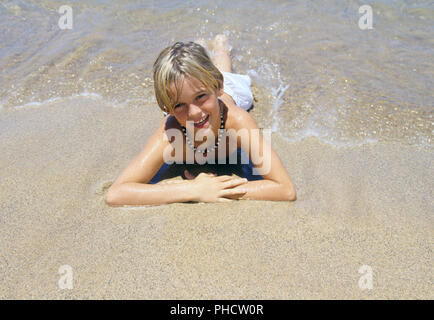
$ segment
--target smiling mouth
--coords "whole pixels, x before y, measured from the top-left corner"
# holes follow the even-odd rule
[[[200,120],[196,122],[194,122],[194,127],[197,128],[201,128],[208,122],[209,116],[210,115],[207,115]]]

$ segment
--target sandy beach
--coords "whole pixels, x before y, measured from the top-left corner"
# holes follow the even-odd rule
[[[115,107],[95,98],[76,97],[35,107],[2,110],[0,138],[2,153],[0,160],[0,299],[94,299],[107,298],[122,299],[373,299],[433,299],[433,265],[433,153],[430,149],[390,142],[338,148],[322,142],[314,137],[293,143],[288,142],[273,134],[272,143],[297,186],[298,198],[296,202],[239,201],[227,204],[204,204],[190,203],[148,207],[111,208],[104,203],[104,195],[108,187],[122,169],[142,148],[162,116],[154,106],[133,106]],[[73,271],[73,289],[60,290],[58,283],[61,265],[70,265]],[[361,275],[357,272],[363,264],[373,269],[373,289],[361,290],[358,284]]]
[[[367,4],[350,0],[301,1],[219,0],[186,1],[100,0],[71,1],[66,16],[59,12],[61,3],[56,0],[8,0],[0,2],[0,285],[0,299],[433,299],[434,179],[434,83],[433,36],[434,7],[432,1],[372,0]],[[112,208],[103,201],[108,188],[126,166],[140,151],[163,118],[153,94],[152,66],[160,51],[176,41],[211,40],[219,33],[229,37],[233,72],[250,76],[255,103],[251,114],[260,128],[272,130],[271,143],[297,187],[296,202],[238,201],[230,203],[182,203],[159,206]],[[163,179],[181,179],[182,165],[168,169]],[[242,173],[236,165],[227,174]],[[65,288],[65,276],[72,280],[70,288]],[[71,273],[58,273],[65,265]]]

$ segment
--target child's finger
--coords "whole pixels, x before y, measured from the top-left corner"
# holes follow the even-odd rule
[[[219,202],[232,202],[235,201],[227,198],[219,198]]]
[[[228,175],[221,175],[223,176],[218,176],[218,180],[222,182],[227,181],[231,179],[233,179],[233,177]]]
[[[208,173],[204,173],[211,176],[215,177],[218,176],[214,173],[206,172]]]
[[[234,187],[239,185],[244,184],[248,182],[248,180],[244,178],[240,178],[236,179],[232,179],[224,182],[223,185],[224,188],[229,188]]]
[[[227,196],[242,195],[246,193],[248,191],[244,188],[235,188],[231,189],[225,189],[220,191],[220,195],[224,197]]]

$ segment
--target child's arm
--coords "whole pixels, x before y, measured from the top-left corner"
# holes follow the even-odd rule
[[[200,175],[200,179],[177,181],[175,183],[157,184],[147,184],[157,172],[164,162],[163,153],[169,142],[163,139],[164,131],[164,121],[149,140],[142,152],[128,165],[108,190],[105,201],[111,206],[134,205],[155,205],[172,203],[176,202],[199,201],[211,202],[218,201],[230,201],[227,197],[236,197],[238,198],[244,194],[245,190],[233,188],[248,182],[241,179],[236,179],[227,176],[217,177],[205,174]]]
[[[248,133],[249,143],[249,150],[243,150],[247,153],[257,169],[261,170],[261,166],[264,173],[260,172],[264,180],[249,181],[248,183],[242,186],[248,192],[240,199],[270,200],[277,201],[292,201],[296,200],[296,193],[294,185],[288,173],[277,154],[273,149],[270,144],[265,141],[262,134],[256,135],[251,132],[259,129],[255,121],[247,111],[238,109],[241,114],[238,118],[237,125],[238,129],[246,128]],[[263,161],[260,163],[255,163],[255,159],[251,155],[262,155]],[[263,148],[264,144],[269,147]],[[263,156],[261,151],[264,151]]]

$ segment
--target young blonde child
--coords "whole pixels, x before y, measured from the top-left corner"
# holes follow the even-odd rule
[[[226,202],[238,199],[249,199],[283,201],[292,201],[296,199],[295,188],[287,172],[278,156],[272,148],[262,148],[267,143],[261,134],[251,134],[259,129],[255,121],[246,110],[251,107],[253,100],[250,88],[250,77],[241,75],[233,74],[228,41],[225,35],[217,35],[212,42],[212,60],[203,46],[195,42],[184,43],[178,42],[162,51],[154,64],[154,83],[156,98],[159,106],[166,115],[139,155],[125,168],[109,189],[106,196],[106,202],[111,206],[132,205],[153,205],[192,201],[197,202]],[[186,180],[179,180],[156,184],[149,183],[165,162],[165,153],[173,140],[168,137],[168,131],[175,129],[182,133],[182,151],[176,156],[185,163],[188,152],[217,158],[222,155],[227,157],[235,150],[221,141],[222,137],[219,133],[223,130],[234,132],[247,132],[248,143],[242,143],[240,136],[235,137],[236,150],[242,149],[250,157],[261,149],[263,154],[261,159],[271,159],[269,169],[262,176],[262,180],[249,181],[245,178],[234,177],[227,175],[217,175],[203,172],[195,176],[185,170]],[[197,141],[193,138],[199,130],[207,132],[213,137],[212,141]],[[265,160],[253,164],[257,168],[263,167]]]

